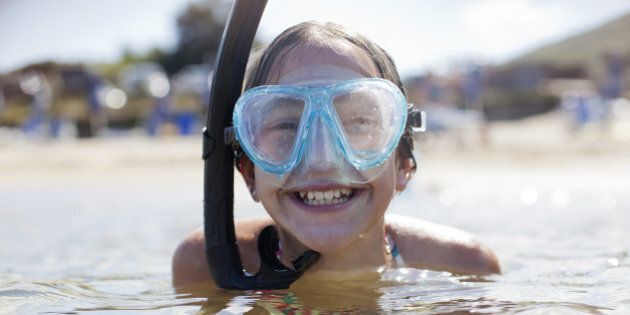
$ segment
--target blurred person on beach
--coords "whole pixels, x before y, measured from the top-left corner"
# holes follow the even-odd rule
[[[20,83],[20,87],[25,94],[32,96],[31,108],[32,108],[29,116],[26,121],[22,124],[21,128],[24,133],[29,136],[37,136],[45,133],[43,129],[46,125],[47,113],[52,103],[53,93],[50,83],[43,74],[36,72],[32,72],[23,76]]]
[[[4,93],[1,87],[0,88],[0,114],[1,114],[5,106],[5,100]]]
[[[500,272],[499,263],[494,253],[468,233],[415,218],[385,214],[392,199],[406,188],[417,167],[413,152],[413,129],[404,118],[408,109],[399,75],[391,58],[384,50],[363,36],[340,25],[329,23],[304,22],[285,30],[251,62],[244,93],[237,103],[234,127],[238,133],[243,124],[249,123],[234,145],[237,152],[235,164],[255,201],[261,202],[269,217],[241,219],[235,221],[236,235],[243,266],[249,273],[254,273],[261,267],[256,244],[262,228],[271,225],[278,229],[280,250],[275,254],[283,264],[290,266],[292,261],[308,248],[320,252],[320,258],[303,276],[312,279],[341,279],[364,278],[386,268],[403,266],[452,272],[459,274],[487,274]],[[181,242],[173,256],[173,284],[178,288],[211,280],[206,259],[203,228],[194,231]],[[379,162],[361,169],[349,163],[364,163],[353,146],[358,144],[382,148]],[[308,105],[299,105],[295,97],[285,97],[290,93],[301,95],[329,110],[327,114],[312,111]],[[287,174],[277,175],[273,169],[287,166],[273,161],[291,159],[293,164]],[[401,122],[399,127],[378,120],[379,113],[392,112],[393,121]],[[281,116],[283,121],[265,130],[265,124]],[[361,108],[366,107],[374,104],[368,113],[359,114]],[[264,132],[257,132],[257,122],[263,125]],[[333,127],[331,121],[341,122],[342,127]],[[324,98],[332,93],[344,95]],[[388,132],[398,127],[401,133]],[[349,161],[349,155],[359,161]],[[339,105],[344,100],[349,106]],[[301,146],[301,151],[291,146]]]

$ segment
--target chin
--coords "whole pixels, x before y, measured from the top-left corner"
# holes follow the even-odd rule
[[[351,244],[352,242],[358,238],[359,232],[353,233],[351,228],[347,227],[338,227],[324,226],[320,227],[311,225],[300,230],[293,234],[304,246],[323,254],[339,252]]]

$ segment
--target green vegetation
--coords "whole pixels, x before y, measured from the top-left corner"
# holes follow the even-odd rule
[[[113,81],[120,70],[131,64],[141,62],[155,62],[160,64],[169,76],[176,73],[188,64],[212,64],[218,50],[221,38],[231,3],[219,0],[204,0],[190,3],[178,16],[175,25],[177,32],[177,44],[172,50],[164,50],[156,47],[145,53],[136,53],[130,50],[125,50],[119,60],[114,63],[97,65],[97,70],[105,77]]]

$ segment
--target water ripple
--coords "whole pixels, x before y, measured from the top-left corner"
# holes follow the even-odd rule
[[[0,291],[0,307],[3,301],[12,300],[11,304],[17,307],[16,311],[27,313],[35,312],[52,313],[70,313],[103,310],[156,310],[181,306],[194,305],[198,308],[205,299],[195,298],[182,298],[171,289],[168,279],[162,278],[139,278],[122,277],[118,278],[76,278],[43,282],[17,283],[16,287]]]

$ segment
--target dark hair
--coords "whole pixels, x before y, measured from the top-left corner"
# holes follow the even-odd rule
[[[266,47],[255,55],[248,66],[248,73],[245,86],[245,90],[265,84],[269,81],[269,77],[274,66],[294,49],[305,44],[324,44],[333,48],[337,42],[344,41],[351,44],[368,55],[378,70],[379,77],[390,81],[397,85],[405,95],[405,91],[396,67],[392,59],[386,51],[362,35],[343,26],[333,23],[321,23],[310,21],[298,24],[285,30]],[[405,158],[413,159],[415,171],[415,159],[412,153],[413,149],[413,132],[408,122],[398,146],[398,153]]]

